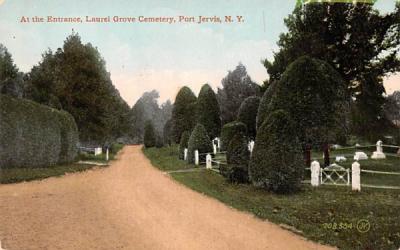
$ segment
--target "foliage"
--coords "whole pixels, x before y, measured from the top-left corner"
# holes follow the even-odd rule
[[[11,55],[8,51],[6,47],[0,44],[0,93],[9,95],[13,97],[17,97],[20,98],[24,96],[24,91],[23,72],[22,74],[14,63]]]
[[[301,147],[295,134],[296,127],[288,114],[280,110],[272,113],[258,130],[254,148],[249,166],[249,175],[253,185],[263,187],[271,191],[278,193],[291,193],[299,190],[304,173],[304,165]]]
[[[188,143],[190,136],[190,132],[188,131],[186,131],[182,134],[179,146],[179,159],[184,159],[184,149],[187,148],[188,148]]]
[[[0,95],[0,165],[4,167],[27,167],[52,166],[61,163],[69,163],[75,160],[77,153],[78,133],[76,125],[70,114],[63,112],[26,100],[12,98],[6,95]]]
[[[198,123],[193,130],[190,136],[188,143],[188,162],[190,163],[194,163],[195,151],[196,150],[198,150],[199,154],[201,154],[208,153],[213,151],[213,148],[211,140],[208,136],[205,128],[202,124]],[[200,162],[206,161],[205,160],[205,155],[200,155],[199,158]]]
[[[260,101],[259,106],[257,113],[256,122],[256,126],[257,128],[261,127],[262,124],[268,115],[268,113],[269,105],[274,94],[276,90],[277,84],[278,86],[278,81],[272,81],[266,88],[266,90],[263,95]]]
[[[340,107],[346,98],[344,92],[344,84],[340,76],[330,65],[325,62],[305,56],[303,56],[292,63],[285,72],[276,87],[275,92],[266,112],[268,115],[276,110],[281,109],[288,114],[290,118],[296,126],[297,136],[304,149],[307,144],[316,146],[320,146],[325,143],[334,142],[336,137],[337,129],[343,111]],[[261,109],[266,107],[259,107]]]
[[[97,49],[90,44],[83,44],[79,35],[73,32],[64,42],[63,47],[58,49],[54,53],[50,50],[44,53],[42,60],[39,64],[33,67],[27,78],[27,83],[30,87],[30,98],[37,102],[59,109],[62,109],[70,113],[74,118],[77,124],[80,134],[81,143],[105,143],[121,136],[125,134],[129,128],[129,107],[126,103],[120,96],[118,91],[113,85],[109,74],[106,70],[105,62]]]
[[[132,108],[130,114],[132,128],[131,126],[130,136],[134,144],[143,142],[144,130],[146,120],[151,120],[157,133],[161,135],[164,133],[164,127],[166,123],[171,117],[172,109],[172,105],[169,100],[164,103],[160,106],[158,105],[159,91],[153,90],[149,92],[145,92],[139,99]]]
[[[250,153],[247,146],[247,141],[245,137],[240,134],[236,134],[231,140],[228,146],[226,155],[228,164],[224,170],[225,165],[222,169],[220,168],[222,174],[227,177],[229,181],[237,183],[244,183],[248,182],[248,165],[250,157]]]
[[[153,125],[151,121],[149,120],[147,120],[145,125],[144,132],[144,144],[146,148],[154,147],[156,144],[156,133]]]
[[[400,43],[398,36],[400,29],[400,4],[396,4],[396,8],[393,12],[382,15],[370,4],[319,3],[321,4],[309,4],[306,8],[298,7],[285,20],[288,32],[281,34],[278,44],[280,51],[274,55],[274,62],[266,60],[264,64],[272,81],[280,80],[288,66],[298,58],[305,55],[325,61],[337,70],[345,82],[348,99],[355,98],[354,107],[353,123],[352,127],[354,131],[361,135],[369,136],[377,130],[381,131],[386,125],[382,108],[385,101],[383,94],[385,90],[383,84],[383,77],[400,70],[400,60],[398,56]]]
[[[247,129],[247,137],[253,139],[255,139],[256,135],[256,121],[258,109],[260,102],[260,98],[257,96],[253,96],[246,98],[241,105],[239,109],[237,120],[237,121],[242,122],[246,125]]]
[[[162,148],[164,145],[163,137],[161,137],[158,133],[156,136],[156,142],[155,146],[158,148]]]
[[[231,122],[224,125],[221,132],[221,149],[222,151],[226,150],[228,146],[230,141],[235,135],[239,134],[243,136],[246,136],[247,132],[247,129],[245,124],[241,122],[235,121],[233,122]]]
[[[239,108],[241,104],[247,97],[251,96],[258,95],[260,91],[260,87],[255,83],[251,79],[246,70],[245,66],[240,63],[233,71],[229,71],[226,77],[222,81],[222,88],[218,88],[217,98],[219,102],[221,113],[222,125],[232,121],[236,120]]]
[[[206,129],[208,136],[212,138],[218,137],[221,131],[221,122],[219,105],[215,94],[211,87],[206,83],[201,89],[199,94],[198,99],[196,106],[197,118],[197,122],[202,124]]]
[[[170,146],[172,145],[173,139],[173,123],[172,119],[168,119],[170,120],[167,120],[164,126],[163,131],[163,137],[164,143]]]
[[[197,99],[193,92],[188,87],[184,86],[179,91],[176,97],[172,112],[173,128],[173,134],[175,143],[179,143],[181,138],[182,133],[185,131],[191,131],[195,125],[195,107]]]

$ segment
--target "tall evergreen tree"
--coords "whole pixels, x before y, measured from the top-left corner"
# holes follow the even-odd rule
[[[260,91],[260,87],[255,83],[251,79],[247,72],[246,67],[240,63],[233,71],[229,71],[226,77],[222,81],[222,88],[218,88],[217,95],[220,107],[222,123],[223,125],[230,122],[236,120],[239,108],[241,104],[246,98],[250,96],[259,95]]]
[[[191,131],[195,125],[196,119],[196,104],[197,98],[189,87],[183,86],[179,91],[176,97],[172,112],[173,127],[173,131],[174,139],[175,143],[179,143],[181,136],[184,131]]]
[[[23,72],[22,74],[14,63],[11,55],[8,51],[6,47],[0,44],[0,93],[9,95],[14,97],[18,97],[20,98],[24,96],[24,91]]]
[[[197,122],[203,124],[204,128],[205,127],[209,137],[212,138],[219,136],[221,129],[221,124],[220,111],[217,99],[215,94],[211,87],[207,84],[202,86],[199,94],[198,99],[196,106],[197,118]]]
[[[382,15],[370,4],[318,3],[304,5],[305,7],[298,6],[285,20],[288,32],[281,34],[278,44],[279,50],[274,56],[274,62],[266,60],[265,65],[272,81],[279,80],[288,66],[300,56],[307,55],[327,62],[338,71],[346,83],[348,99],[354,98],[358,118],[355,124],[356,131],[367,134],[376,129],[377,125],[384,123],[382,112],[384,101],[382,95],[385,91],[382,83],[383,77],[400,69],[400,60],[398,56],[400,41],[399,37],[400,31],[400,3],[396,3],[396,8],[394,12]]]

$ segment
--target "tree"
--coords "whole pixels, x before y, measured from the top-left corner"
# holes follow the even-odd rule
[[[266,118],[266,117],[268,114],[268,110],[270,102],[275,92],[276,87],[278,84],[278,82],[276,81],[272,81],[267,87],[266,85],[266,90],[263,95],[260,101],[259,106],[257,113],[256,122],[256,126],[257,128],[261,127],[262,124]]]
[[[224,125],[221,132],[221,150],[226,150],[230,142],[230,141],[234,136],[239,134],[240,135],[244,137],[247,135],[247,128],[245,124],[241,122],[235,121],[234,121]]]
[[[284,20],[289,32],[281,34],[278,44],[279,50],[274,56],[273,62],[265,60],[264,64],[270,76],[270,80],[275,81],[280,80],[286,68],[300,56],[307,55],[325,61],[337,70],[346,83],[346,93],[350,102],[351,97],[355,98],[353,105],[357,110],[357,119],[355,123],[354,130],[360,134],[369,134],[379,127],[377,124],[384,124],[382,108],[385,100],[381,97],[385,90],[382,83],[383,77],[400,70],[400,60],[398,56],[400,41],[398,37],[400,30],[400,4],[397,2],[395,12],[382,15],[377,11],[373,9],[373,5],[369,4],[317,3],[319,4],[307,4],[305,8],[299,6]]]
[[[186,131],[182,134],[179,146],[179,159],[184,159],[184,149],[187,148],[188,148],[188,143],[190,136],[191,135],[189,131]]]
[[[247,129],[247,136],[248,138],[255,139],[256,133],[256,121],[260,99],[260,98],[256,96],[252,96],[247,98],[246,98],[241,105],[239,109],[237,120],[237,121],[242,122],[246,125]]]
[[[343,81],[338,73],[327,63],[307,56],[302,56],[291,64],[282,76],[266,111],[265,117],[277,110],[282,110],[287,113],[296,125],[296,131],[301,145],[305,148],[308,144],[316,146],[321,146],[326,143],[334,141],[340,115],[342,115],[342,111],[339,107],[345,100],[344,90],[345,86]]]
[[[270,115],[258,130],[254,148],[249,166],[249,173],[250,179],[253,185],[266,188],[268,190],[278,193],[291,193],[299,190],[304,173],[304,164],[302,156],[301,146],[296,136],[296,127],[294,121],[290,119],[289,115],[281,110],[277,110]]]
[[[240,63],[233,71],[229,71],[226,77],[222,81],[222,88],[218,88],[217,98],[219,102],[221,113],[222,125],[232,121],[236,120],[237,114],[241,104],[247,97],[251,96],[258,95],[260,91],[260,87],[255,83],[251,79],[246,70],[245,66]]]
[[[211,87],[206,83],[201,89],[198,98],[196,106],[197,110],[196,109],[197,115],[197,123],[203,124],[210,138],[214,138],[220,135],[221,129],[221,123],[220,112],[218,102],[215,94]]]
[[[399,121],[400,123],[400,91],[395,91],[395,92],[387,97],[387,101],[385,105],[385,110],[386,116],[389,120],[394,121]]]
[[[154,147],[156,144],[156,133],[153,125],[151,121],[149,119],[147,122],[146,120],[144,135],[144,144],[146,148]]]
[[[24,96],[24,91],[23,72],[22,74],[14,63],[11,55],[8,51],[6,47],[0,44],[0,93],[9,95],[13,97],[17,97],[20,98]]]
[[[188,143],[188,162],[190,163],[194,163],[195,151],[196,150],[198,150],[199,154],[203,154],[199,156],[199,160],[201,161],[205,161],[206,156],[204,155],[205,153],[209,153],[213,151],[213,148],[211,140],[208,136],[205,128],[202,124],[198,123],[193,130],[190,136]]]
[[[119,93],[113,85],[109,74],[106,69],[105,62],[98,50],[89,43],[83,44],[79,35],[73,32],[64,42],[63,47],[58,49],[54,53],[50,50],[44,53],[41,62],[37,65],[33,67],[27,78],[28,85],[31,87],[32,91],[30,98],[37,102],[59,109],[62,109],[70,113],[75,119],[79,129],[81,142],[82,144],[103,143],[109,142],[125,134],[129,127],[129,108],[125,101],[121,98]]]
[[[193,92],[188,87],[184,86],[179,91],[176,97],[172,112],[173,127],[173,131],[174,139],[175,143],[179,143],[181,136],[184,131],[191,131],[195,125],[196,116],[195,111],[195,104],[197,99]]]
[[[172,132],[173,127],[173,123],[172,119],[170,119],[165,123],[163,131],[163,137],[164,143],[169,145],[170,147],[173,141],[173,130]]]
[[[226,155],[227,157],[227,161],[228,165],[221,165],[220,168],[221,172],[230,182],[239,183],[244,183],[248,182],[248,165],[250,157],[250,153],[247,146],[247,141],[245,137],[240,134],[236,134],[231,140],[228,146]]]

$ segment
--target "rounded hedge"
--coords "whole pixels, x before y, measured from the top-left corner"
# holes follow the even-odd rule
[[[242,103],[239,109],[238,114],[237,121],[242,122],[246,125],[247,129],[247,136],[252,139],[255,139],[256,135],[256,121],[258,109],[260,102],[260,98],[256,96],[253,96],[246,98]]]
[[[156,146],[156,136],[154,127],[151,121],[147,121],[145,125],[144,132],[144,144],[146,148],[150,148]]]
[[[199,154],[201,154],[208,153],[213,152],[213,148],[211,140],[208,136],[205,128],[202,124],[198,123],[192,132],[189,139],[188,144],[188,162],[190,163],[194,163],[195,151],[196,150],[198,150]],[[201,162],[205,161],[206,156],[204,155],[200,155],[199,159],[200,161]]]
[[[179,159],[184,159],[184,149],[187,148],[188,148],[188,143],[190,136],[190,132],[188,131],[186,131],[182,134],[179,146]]]
[[[242,136],[246,136],[247,134],[247,128],[245,124],[241,122],[235,121],[234,121],[224,125],[221,132],[221,150],[224,151],[226,150],[228,146],[231,139],[237,134],[241,134]]]
[[[191,131],[195,125],[196,117],[196,103],[197,99],[191,89],[185,86],[180,89],[176,97],[172,112],[173,128],[173,135],[175,143],[179,143],[181,136],[184,131]]]
[[[205,127],[208,134],[210,138],[214,138],[220,135],[221,129],[221,125],[220,110],[218,102],[215,94],[211,87],[206,83],[201,89],[198,98],[196,106],[197,119],[197,123],[201,123]]]
[[[326,62],[306,56],[302,56],[289,65],[283,74],[281,79],[276,87],[275,91],[266,111],[263,115],[266,116],[276,110],[281,109],[287,113],[296,125],[296,130],[300,141],[304,148],[307,144],[315,146],[320,146],[329,142],[334,142],[335,137],[335,133],[340,122],[339,118],[344,109],[340,108],[346,99],[344,82],[338,72]]]
[[[78,132],[76,124],[73,118],[69,113],[61,111],[30,101],[23,99],[16,99],[0,94],[0,166],[5,167],[43,167],[72,162],[75,161],[77,154]]]
[[[222,165],[221,171],[222,175],[229,179],[229,181],[237,183],[243,183],[248,182],[248,165],[250,157],[250,153],[247,146],[247,141],[245,137],[240,134],[236,134],[231,140],[228,146],[226,155],[227,157],[227,161],[228,165]]]
[[[271,114],[259,129],[256,139],[249,166],[249,177],[254,186],[260,186],[277,193],[291,193],[299,190],[303,178],[305,165],[303,159],[301,145],[295,134],[296,127],[286,112],[279,110]]]

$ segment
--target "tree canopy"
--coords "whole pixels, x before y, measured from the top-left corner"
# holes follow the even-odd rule
[[[179,143],[181,136],[184,131],[191,131],[195,125],[196,119],[196,103],[197,99],[191,89],[185,86],[179,90],[179,91],[176,97],[172,112],[173,127],[173,131],[175,143]]]
[[[211,87],[206,83],[201,89],[199,94],[198,99],[196,106],[197,118],[197,122],[203,124],[210,138],[214,138],[220,135],[221,129],[221,124],[220,111],[217,99],[215,94]]]

